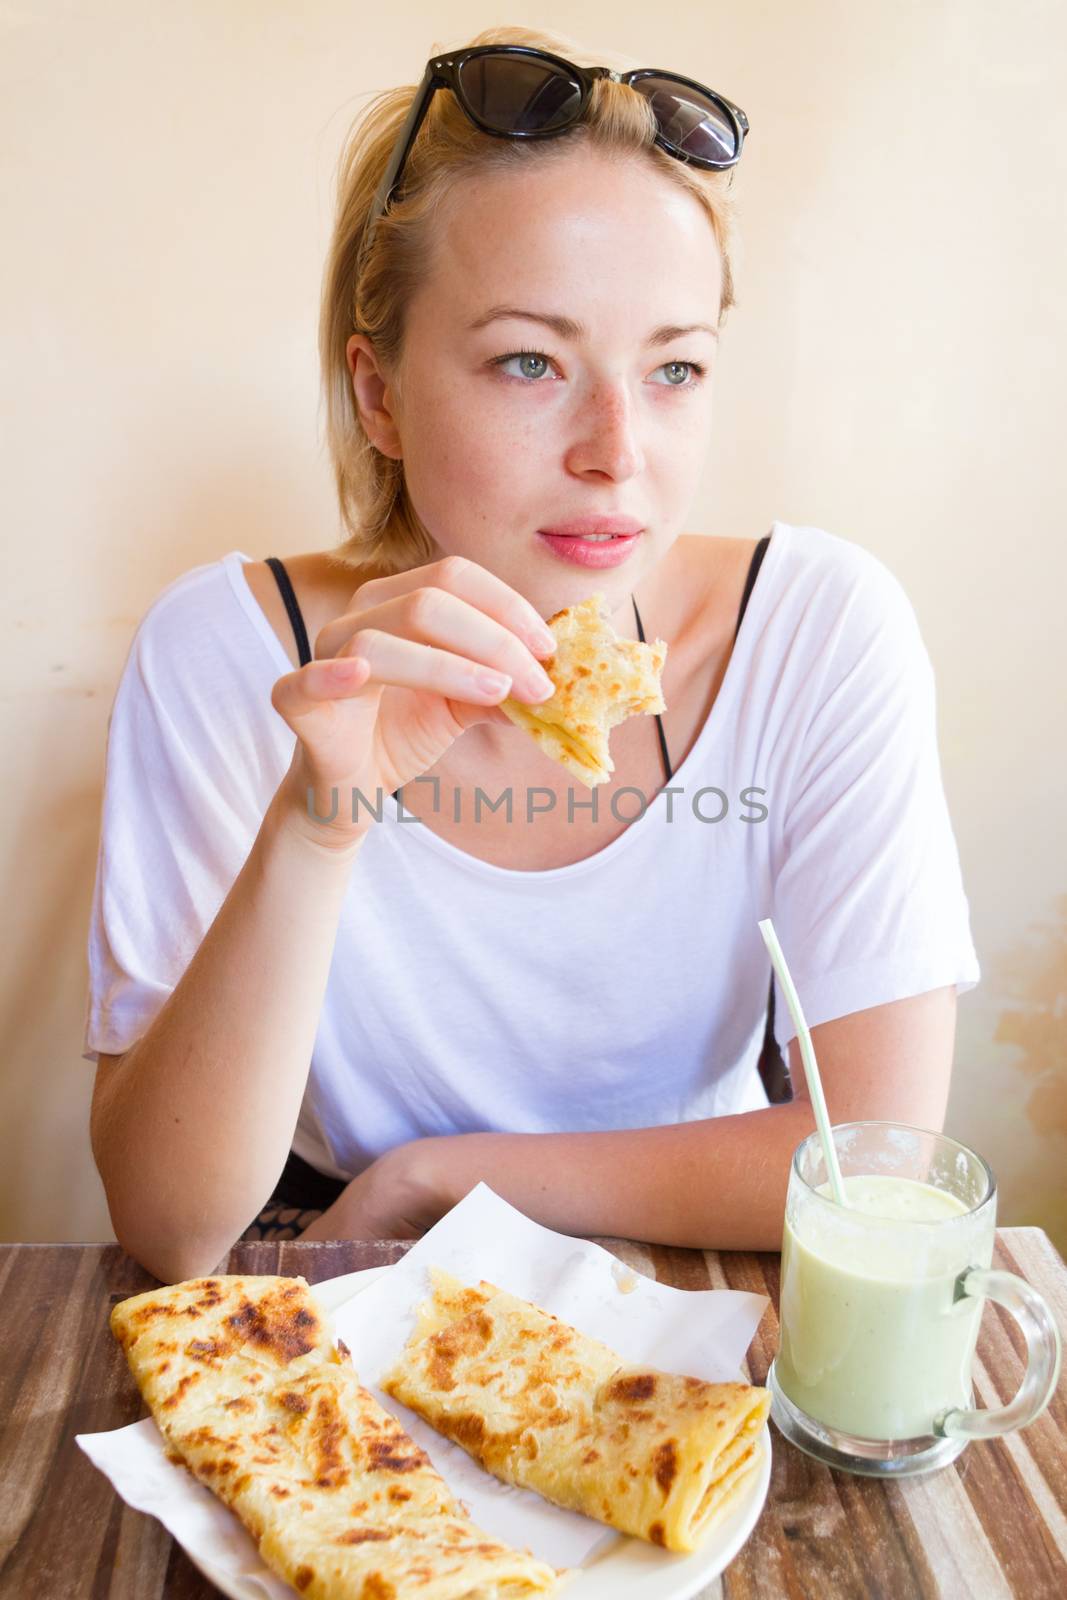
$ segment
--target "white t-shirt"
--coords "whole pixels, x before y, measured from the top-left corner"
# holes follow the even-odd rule
[[[771,967],[756,923],[771,915],[811,1024],[953,983],[962,994],[980,975],[939,768],[933,673],[908,597],[887,568],[866,550],[818,529],[776,523],[717,699],[688,756],[646,810],[636,790],[616,800],[633,824],[589,859],[546,871],[519,871],[488,864],[443,840],[390,797],[353,864],[293,1148],[322,1171],[352,1177],[390,1147],[424,1136],[476,1130],[525,1132],[603,1130],[670,1124],[766,1106],[758,1071]],[[242,866],[291,757],[295,737],[270,703],[273,682],[293,667],[245,582],[241,551],[182,574],[154,601],[135,633],[109,718],[102,828],[91,919],[85,1057],[126,1050],[143,1033],[186,968]],[[775,1032],[783,1049],[795,1031],[779,991]]]

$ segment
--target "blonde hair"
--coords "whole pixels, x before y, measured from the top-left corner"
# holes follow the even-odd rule
[[[532,142],[494,138],[475,128],[449,92],[436,93],[404,168],[403,191],[378,222],[364,261],[361,255],[366,224],[376,190],[418,86],[407,85],[378,93],[350,127],[338,165],[336,218],[324,270],[319,327],[319,347],[327,442],[334,472],[341,520],[349,535],[331,554],[341,564],[398,573],[432,560],[436,547],[410,501],[401,460],[385,456],[369,441],[356,408],[345,348],[353,332],[366,334],[397,393],[406,309],[425,273],[443,205],[465,176],[558,156],[577,142],[612,155],[642,152],[669,179],[700,202],[714,230],[722,262],[721,320],[735,299],[730,257],[734,218],[728,173],[703,170],[679,161],[655,145],[656,124],[649,102],[625,86],[606,79],[595,82],[585,120],[554,139]],[[469,45],[508,44],[538,47],[585,65],[606,65],[618,71],[637,64],[599,52],[594,55],[563,35],[514,26],[482,31]]]

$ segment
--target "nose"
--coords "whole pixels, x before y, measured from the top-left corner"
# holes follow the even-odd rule
[[[578,401],[576,423],[576,438],[567,450],[566,463],[568,470],[580,477],[605,477],[615,481],[623,481],[639,473],[644,468],[644,457],[633,399],[625,383],[621,381],[600,383]]]

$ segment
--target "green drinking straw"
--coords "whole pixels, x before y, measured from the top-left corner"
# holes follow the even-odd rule
[[[800,1001],[770,918],[759,921],[758,925],[770,955],[774,969],[783,990],[796,1029],[809,1093],[822,1146],[832,1197],[841,1206],[848,1207],[820,1077],[809,1030],[804,1017]]]

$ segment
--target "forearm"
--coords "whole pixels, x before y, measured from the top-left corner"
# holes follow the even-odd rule
[[[125,1248],[157,1274],[173,1279],[210,1270],[268,1198],[289,1150],[308,1073],[345,891],[359,844],[349,852],[330,851],[294,826],[289,803],[275,797],[247,859],[184,974],[142,1039],[109,1069],[93,1113],[93,1145],[117,1235]]]
[[[741,1115],[644,1129],[553,1134],[476,1133],[422,1138],[392,1148],[348,1184],[339,1198],[304,1233],[307,1239],[419,1238],[481,1181],[532,1219],[561,1232],[579,1236],[619,1236],[652,1243],[698,1248],[778,1250],[781,1245],[785,1199],[792,1152],[814,1127],[809,1103],[805,1099]]]
[[[800,1100],[739,1115],[638,1130],[552,1134],[477,1133],[423,1141],[422,1161],[442,1215],[480,1181],[538,1223],[573,1236],[616,1236],[651,1243],[709,1249],[780,1250],[790,1159],[795,1148],[814,1126],[810,1104]]]

